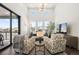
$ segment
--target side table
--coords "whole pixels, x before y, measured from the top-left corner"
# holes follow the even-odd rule
[[[35,54],[36,56],[36,52],[40,51],[41,53],[41,51],[44,52],[44,56],[45,54],[45,46],[44,42],[39,43],[38,41],[36,42],[35,43]],[[40,49],[42,46],[43,48],[43,50]],[[38,51],[37,48],[38,46],[39,48],[39,49]]]

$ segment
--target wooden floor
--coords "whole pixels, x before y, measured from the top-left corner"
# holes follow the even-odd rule
[[[66,47],[65,53],[66,51],[67,55],[79,55],[79,50],[72,48]]]
[[[12,46],[11,46],[6,49],[2,51],[0,51],[0,55],[19,55],[17,54],[16,54]],[[79,55],[79,51],[78,51],[75,49],[69,48],[67,47],[64,53],[58,54],[59,55]],[[45,55],[49,55],[51,54],[47,54]]]
[[[15,52],[12,46],[10,46],[4,50],[0,51],[0,55],[15,55]]]

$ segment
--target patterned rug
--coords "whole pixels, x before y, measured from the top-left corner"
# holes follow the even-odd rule
[[[35,48],[34,48],[29,55],[51,55],[48,51],[49,50],[45,49],[45,54],[44,53],[44,48],[40,48],[36,48],[36,54],[35,53]],[[67,53],[63,52],[54,54],[53,55],[67,55]],[[15,54],[18,55],[18,53]],[[40,49],[40,51],[38,50]]]
[[[44,55],[44,52],[40,51],[36,52],[36,55]],[[67,55],[67,53],[63,52],[59,53],[53,55]],[[35,55],[35,51],[34,50],[28,55]],[[45,51],[45,55],[52,55],[47,51]],[[14,53],[16,54],[14,55],[26,55],[24,54]]]
[[[36,55],[44,55],[43,49],[44,51],[43,47],[41,50],[43,51],[36,51]],[[54,54],[55,55],[67,55],[67,53],[63,52]],[[34,48],[30,54],[31,55],[35,55],[35,50]],[[51,55],[47,50],[46,48],[45,51],[45,55]],[[39,50],[38,48],[37,50]]]

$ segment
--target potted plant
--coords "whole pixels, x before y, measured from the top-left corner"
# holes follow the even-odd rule
[[[49,22],[51,23],[47,25],[49,26],[47,27],[49,31],[49,37],[51,37],[51,33],[53,33],[55,28],[55,23]]]

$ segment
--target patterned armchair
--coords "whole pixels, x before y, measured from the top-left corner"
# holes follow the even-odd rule
[[[25,54],[29,54],[30,50],[31,51],[35,44],[34,43],[34,39],[32,38],[28,38],[28,36],[26,35],[16,35],[14,38],[13,43],[13,47],[15,51],[15,52],[19,52],[20,54],[24,53]]]
[[[45,38],[45,44],[46,48],[50,51],[51,54],[53,54],[65,51],[66,41],[64,38],[64,35],[62,34],[52,34],[51,38]]]
[[[27,38],[29,37],[25,35],[24,46],[24,52],[22,53],[29,54],[32,49],[34,48],[35,44],[34,45],[35,40],[34,39],[36,38],[30,37],[32,38]]]
[[[13,45],[14,51],[19,53],[22,54],[23,53],[24,45],[24,35],[16,35],[13,40]]]

